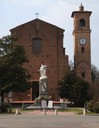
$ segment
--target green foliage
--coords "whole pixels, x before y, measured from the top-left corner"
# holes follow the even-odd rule
[[[91,71],[91,76],[92,82],[95,82],[96,77],[93,71]]]
[[[92,82],[94,82],[98,80],[99,80],[99,71],[97,67],[93,65],[91,67],[91,76]]]
[[[26,69],[24,69],[22,65],[27,62],[28,62],[26,58],[24,48],[20,45],[18,45],[16,39],[15,39],[10,36],[5,36],[7,37],[3,37],[0,41],[0,91],[7,92],[13,91],[14,92],[23,92],[30,88],[30,85],[28,81],[29,81],[29,75]]]
[[[7,103],[3,103],[0,107],[0,111],[1,113],[8,112],[9,104]]]
[[[91,112],[99,113],[99,102],[96,102],[92,100],[88,102],[87,101],[86,106],[87,110]]]
[[[99,113],[99,102],[96,102],[93,107],[93,111],[97,113]]]
[[[92,100],[88,102],[87,101],[85,105],[88,111],[93,112],[94,101]]]
[[[75,104],[79,106],[84,106],[84,103],[89,100],[89,93],[88,95],[89,86],[88,82],[85,81],[79,78],[77,78],[75,83],[73,87],[73,97],[74,95],[73,99]]]
[[[75,72],[73,71],[75,70],[68,70],[65,74],[62,80],[59,81],[59,95],[61,98],[65,98],[73,102],[74,102],[75,105],[80,106],[84,106],[85,101],[89,100],[89,91],[88,93],[89,89],[89,83],[83,80],[76,76]]]
[[[74,72],[73,72],[69,70],[67,71],[69,72],[66,72],[62,80],[59,81],[59,94],[61,98],[65,98],[71,100],[72,100],[72,96],[71,93],[73,93],[73,88],[72,90],[73,86],[74,82],[75,84],[75,76]]]

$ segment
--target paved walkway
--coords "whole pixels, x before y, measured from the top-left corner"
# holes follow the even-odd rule
[[[71,112],[60,112],[56,115],[55,111],[47,111],[45,116],[44,111],[36,110],[34,111],[23,112],[23,113],[18,115],[8,114],[2,115],[4,114],[0,114],[0,128],[99,128],[99,116],[91,116],[77,115]]]

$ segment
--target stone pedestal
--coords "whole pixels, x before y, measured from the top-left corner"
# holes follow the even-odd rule
[[[48,99],[48,78],[46,77],[40,77],[39,82],[39,98],[43,98],[42,97],[46,99],[47,97]]]

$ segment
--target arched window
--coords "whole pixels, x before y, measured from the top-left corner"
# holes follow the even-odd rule
[[[82,71],[82,78],[85,78],[85,71]]]
[[[85,20],[84,19],[80,19],[80,25],[81,27],[85,27]]]
[[[85,50],[84,47],[81,47],[81,51],[83,54]]]
[[[32,52],[38,54],[42,52],[42,39],[40,38],[33,38],[32,41]]]

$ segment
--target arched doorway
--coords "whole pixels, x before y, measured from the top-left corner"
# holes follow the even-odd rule
[[[39,96],[39,81],[33,81],[32,84],[32,100],[33,100],[37,97]]]

